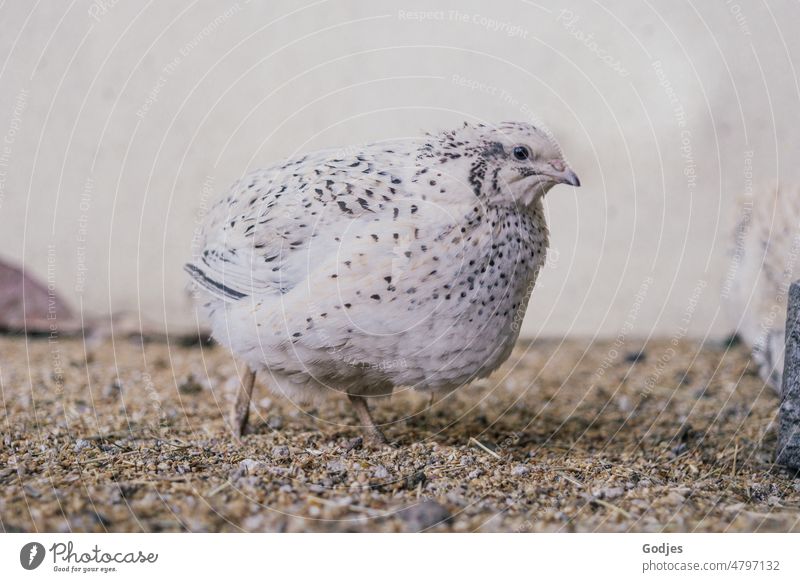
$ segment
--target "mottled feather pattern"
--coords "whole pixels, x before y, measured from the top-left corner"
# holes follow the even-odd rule
[[[198,259],[188,269],[203,290],[205,308],[214,336],[255,369],[267,372],[266,383],[279,392],[303,402],[326,396],[330,390],[361,395],[387,395],[398,385],[427,390],[450,390],[493,371],[508,357],[520,330],[510,322],[524,314],[530,290],[546,257],[548,234],[541,197],[556,182],[534,170],[534,161],[514,161],[510,152],[517,143],[528,143],[545,164],[562,156],[551,136],[528,124],[508,123],[495,128],[466,124],[460,129],[426,137],[373,144],[347,154],[339,150],[315,152],[245,176],[208,212]]]

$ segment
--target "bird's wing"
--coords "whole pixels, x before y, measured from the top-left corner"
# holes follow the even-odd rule
[[[284,294],[304,279],[328,255],[337,251],[341,233],[367,230],[372,221],[391,220],[413,211],[411,188],[404,184],[403,169],[377,162],[378,156],[366,153],[337,157],[329,152],[320,152],[270,169],[253,172],[235,184],[228,193],[210,209],[203,226],[198,257],[185,268],[196,282],[213,294],[227,301],[236,301],[245,297]]]

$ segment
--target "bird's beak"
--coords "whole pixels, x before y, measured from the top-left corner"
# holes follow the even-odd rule
[[[554,180],[557,183],[570,185],[574,187],[580,187],[580,180],[573,170],[566,165],[562,160],[555,160],[548,163],[551,169],[543,173]]]

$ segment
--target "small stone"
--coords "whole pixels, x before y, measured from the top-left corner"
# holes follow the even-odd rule
[[[670,505],[682,505],[685,501],[685,497],[682,495],[674,491],[672,491],[664,498],[665,502]]]
[[[196,380],[193,374],[189,374],[179,385],[178,388],[179,392],[183,394],[196,394],[200,393],[203,389],[202,385]]]
[[[106,387],[104,391],[104,397],[112,399],[118,399],[122,392],[123,385],[121,381],[118,377],[115,377]]]
[[[354,438],[349,441],[345,447],[345,452],[349,452],[353,450],[360,450],[363,446],[363,437],[359,436]]]
[[[593,495],[598,498],[606,500],[612,500],[622,496],[624,493],[624,489],[621,487],[606,487],[608,488],[603,488],[593,491]]]
[[[276,415],[273,415],[268,418],[266,423],[268,428],[274,430],[280,430],[283,426],[283,421],[281,417]]]
[[[371,475],[375,478],[384,480],[389,479],[391,475],[385,466],[381,465],[377,465],[373,471]]]
[[[276,459],[285,459],[289,458],[290,454],[290,450],[288,446],[284,445],[281,445],[273,447],[272,452],[272,457]]]
[[[239,463],[239,467],[245,471],[245,472],[250,473],[255,469],[262,464],[252,459],[248,458],[243,460]]]
[[[245,518],[242,523],[245,530],[254,531],[260,531],[265,528],[264,523],[265,521],[263,515],[252,515]]]
[[[518,477],[522,477],[526,476],[530,474],[530,468],[524,465],[520,464],[514,467],[511,472],[512,476]]]
[[[451,504],[457,506],[463,506],[467,503],[465,500],[463,495],[459,491],[454,490],[447,493],[446,496],[446,500]]]
[[[636,351],[628,352],[624,357],[624,361],[627,363],[637,363],[641,361],[645,361],[647,356],[645,350]]]
[[[327,470],[331,473],[342,473],[346,472],[346,468],[344,464],[339,460],[333,460],[328,462],[326,466]]]
[[[74,451],[76,452],[80,452],[86,448],[90,447],[91,445],[90,441],[82,439],[77,439],[74,446]]]
[[[410,490],[416,488],[419,484],[423,484],[427,481],[427,477],[424,471],[418,471],[408,475],[405,479],[405,488]]]
[[[467,480],[472,480],[477,478],[483,475],[483,471],[480,469],[474,469],[474,470],[470,472],[467,476]]]
[[[679,456],[684,453],[688,450],[686,443],[680,443],[673,447],[672,446],[671,452],[674,457],[672,458]]]
[[[448,509],[435,501],[428,500],[405,509],[399,512],[398,516],[405,524],[407,531],[412,532],[420,532],[431,528],[439,524],[444,523],[451,519],[451,515]]]
[[[788,310],[786,322],[786,338],[784,368],[782,376],[782,383],[780,387],[782,398],[779,410],[779,426],[778,445],[776,455],[776,462],[796,470],[800,468],[800,281],[795,281],[790,288],[788,300]]]
[[[618,409],[623,412],[630,412],[632,409],[631,401],[629,397],[623,394],[618,397],[616,401]]]

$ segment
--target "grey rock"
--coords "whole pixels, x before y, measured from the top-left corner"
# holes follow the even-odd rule
[[[390,478],[390,474],[386,467],[382,465],[377,465],[373,471],[373,477],[384,480]]]
[[[623,495],[624,491],[623,487],[608,487],[595,490],[592,492],[595,497],[607,500],[615,499]]]
[[[428,500],[403,510],[397,515],[405,524],[407,531],[412,532],[420,532],[431,528],[439,524],[444,523],[451,519],[451,515],[448,509],[435,501]]]
[[[526,476],[530,474],[530,468],[521,464],[514,467],[511,472],[512,476],[518,477],[522,477]]]
[[[115,377],[106,387],[103,392],[104,397],[112,399],[118,399],[121,394],[123,389],[123,385],[121,381],[118,377]]]
[[[777,463],[796,470],[800,470],[800,281],[794,281],[789,290],[786,331],[784,370],[782,382],[778,443],[776,458]]]
[[[326,468],[330,473],[337,474],[346,472],[346,466],[339,460],[332,460],[327,463]]]
[[[87,448],[92,445],[91,444],[88,440],[81,439],[77,439],[74,446],[74,451],[76,452],[80,452],[86,448]]]
[[[466,455],[462,457],[460,461],[461,465],[471,465],[475,463],[475,457],[471,455]]]
[[[179,384],[178,389],[181,394],[197,394],[203,391],[203,387],[196,379],[193,374],[190,374]]]
[[[467,480],[472,480],[477,478],[484,474],[483,470],[479,469],[474,469],[474,470],[470,472],[467,476]]]
[[[239,467],[244,470],[248,474],[253,472],[257,468],[262,464],[253,459],[248,458],[243,460],[239,463]]]

